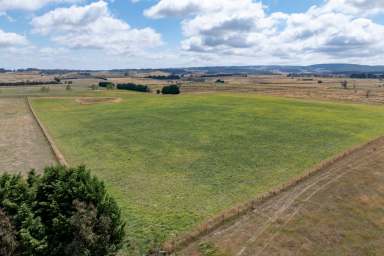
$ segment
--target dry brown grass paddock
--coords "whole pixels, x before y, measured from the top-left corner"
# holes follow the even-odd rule
[[[291,78],[281,75],[275,76],[260,76],[238,77],[225,77],[219,78],[226,82],[223,84],[216,84],[215,81],[218,78],[210,78],[204,83],[193,83],[183,84],[181,88],[182,92],[187,93],[231,92],[256,93],[277,96],[297,98],[336,101],[341,101],[363,103],[384,104],[384,81],[377,79],[357,79],[335,78],[319,78],[317,77],[308,79],[304,78]],[[341,83],[344,79],[348,81],[348,88],[343,90]]]

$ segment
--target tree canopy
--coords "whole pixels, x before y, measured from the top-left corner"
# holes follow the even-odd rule
[[[32,170],[27,177],[5,174],[0,177],[0,247],[0,255],[30,255],[43,256],[69,255],[73,256],[82,255],[86,256],[97,255],[113,255],[121,248],[125,234],[124,229],[125,224],[122,220],[120,210],[114,199],[107,194],[104,184],[91,174],[85,167],[81,166],[77,168],[53,167],[46,168],[42,175],[38,175]]]

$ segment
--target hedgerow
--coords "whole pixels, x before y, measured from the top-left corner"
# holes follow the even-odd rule
[[[124,90],[130,90],[142,92],[150,92],[150,88],[148,86],[144,85],[137,84],[131,83],[127,83],[125,84],[119,84],[117,85],[117,89]]]

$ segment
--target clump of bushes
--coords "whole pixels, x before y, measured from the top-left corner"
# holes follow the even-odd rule
[[[121,248],[124,236],[124,223],[121,218],[120,210],[113,198],[107,194],[104,184],[95,177],[84,167],[73,168],[59,167],[46,168],[43,175],[37,175],[33,170],[25,178],[19,175],[11,175],[5,174],[0,177],[0,255],[32,255],[36,256],[75,255],[112,255]]]
[[[99,82],[99,87],[110,89],[110,88],[114,88],[115,86],[115,84],[111,82]]]
[[[216,83],[220,83],[223,84],[226,82],[224,80],[218,79],[214,82]]]
[[[170,86],[165,86],[163,87],[161,92],[163,93],[161,94],[180,94],[180,87],[177,85],[168,85]]]
[[[348,82],[349,81],[345,80],[341,82],[341,85],[343,89],[348,89]]]
[[[124,90],[130,90],[142,92],[150,92],[150,88],[148,86],[144,85],[137,84],[131,83],[127,83],[125,84],[119,84],[117,85],[117,89]]]

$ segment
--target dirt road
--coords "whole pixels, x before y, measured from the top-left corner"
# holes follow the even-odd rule
[[[47,142],[27,106],[26,100],[23,98],[0,98],[0,173],[5,172],[13,173],[18,172],[25,173],[34,168],[37,170],[41,170],[44,166],[55,164],[56,162]]]
[[[178,255],[205,255],[204,250],[214,251],[218,255],[254,256],[259,255],[384,255],[384,139],[380,139],[374,143],[357,151],[293,188],[286,191],[258,206],[254,211],[247,214],[235,221],[219,228],[177,254]]]

